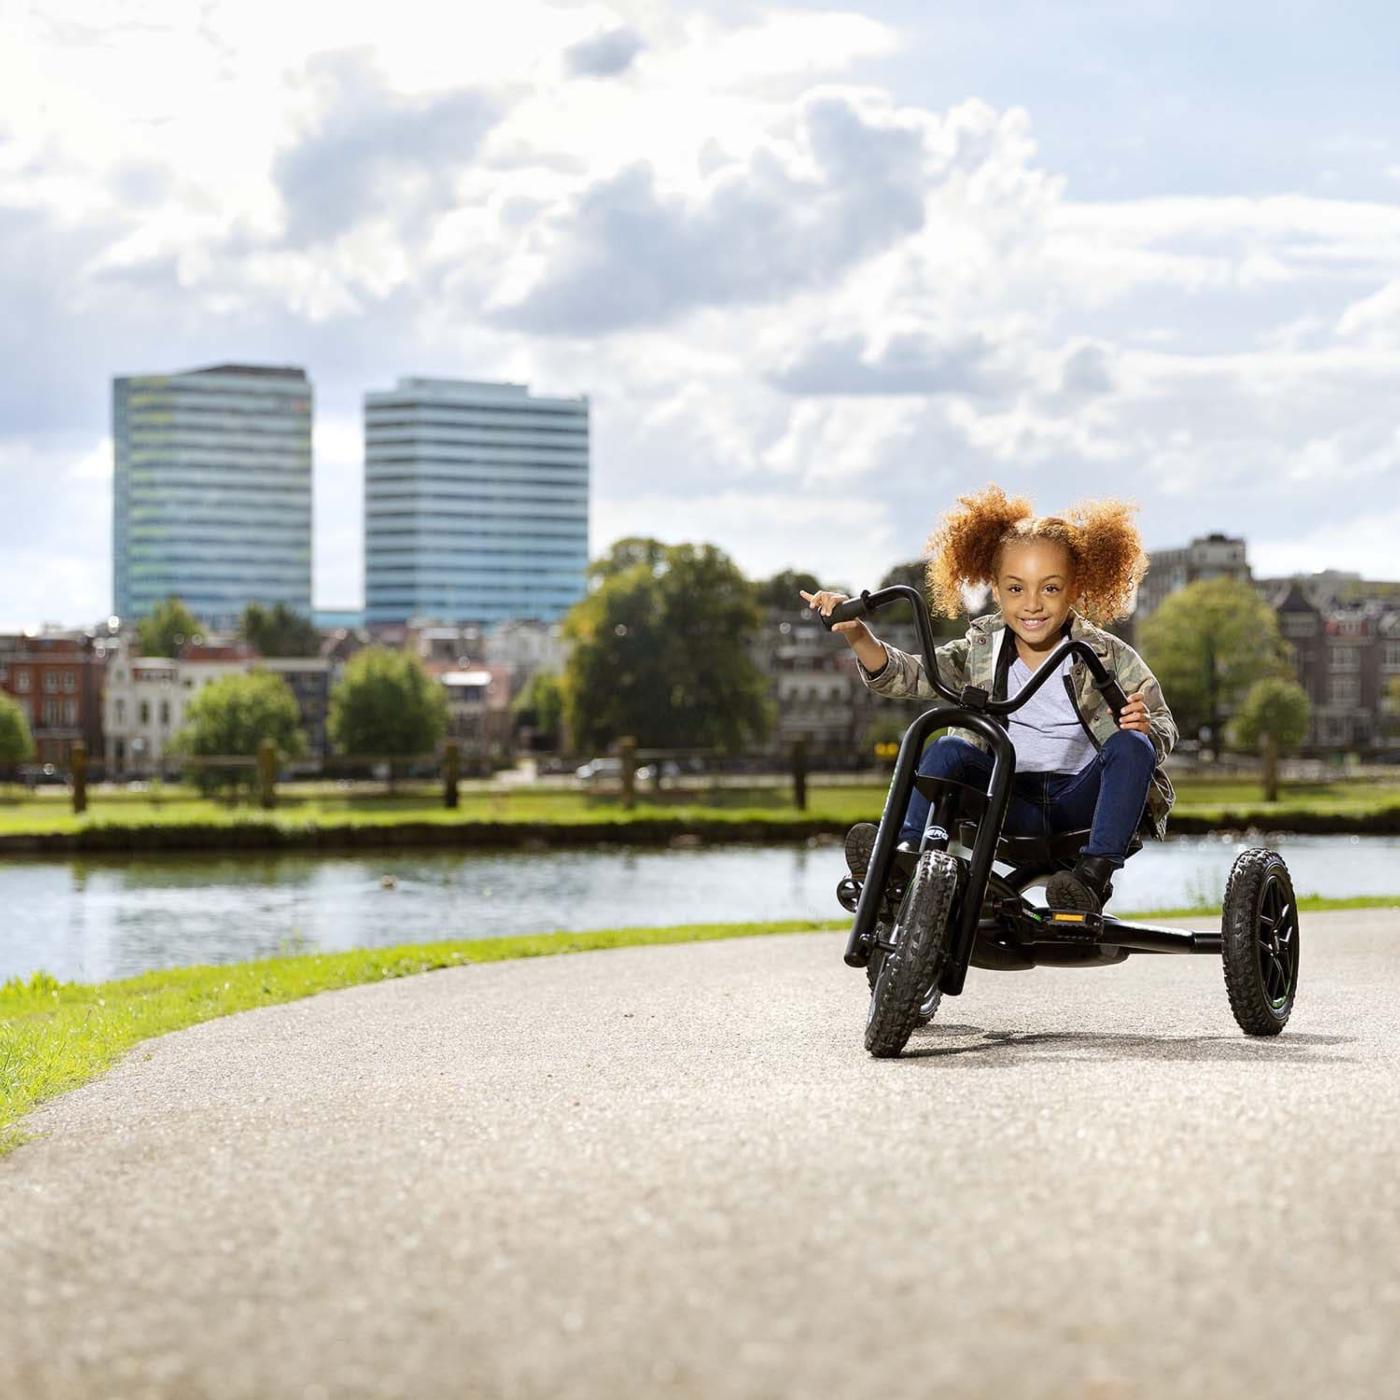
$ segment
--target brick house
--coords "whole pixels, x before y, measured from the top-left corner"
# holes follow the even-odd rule
[[[107,647],[105,639],[79,633],[46,633],[38,635],[13,634],[0,636],[0,689],[17,701],[25,714],[35,741],[37,764],[66,768],[74,742],[82,740],[92,758],[100,761],[104,748],[102,701]]]

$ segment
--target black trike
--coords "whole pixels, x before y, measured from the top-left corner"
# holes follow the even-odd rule
[[[939,675],[930,613],[916,588],[901,584],[846,600],[822,620],[828,626],[862,617],[901,599],[913,605],[928,679],[947,703],[919,714],[904,735],[863,880],[849,874],[838,886],[837,899],[855,916],[845,955],[848,965],[866,969],[871,993],[864,1044],[877,1058],[899,1055],[915,1029],[931,1020],[942,996],[961,994],[969,966],[1016,971],[1043,965],[1101,966],[1121,963],[1134,954],[1192,953],[1222,956],[1230,1008],[1244,1033],[1258,1036],[1279,1034],[1289,1018],[1297,988],[1299,941],[1297,907],[1287,866],[1277,851],[1250,848],[1236,858],[1226,887],[1220,932],[1199,932],[1121,920],[1109,914],[1054,910],[1033,902],[1027,893],[1057,871],[1072,868],[1090,832],[1082,829],[1044,837],[1003,834],[1015,767],[1015,751],[1002,718],[1021,707],[1071,654],[1081,659],[1116,717],[1126,702],[1123,691],[1096,652],[1082,640],[1067,639],[1050,654],[1016,696],[998,700],[976,686],[955,693]],[[980,736],[989,747],[993,764],[985,792],[951,780],[921,776],[916,766],[931,733],[954,725]],[[931,803],[917,854],[896,851],[900,828],[915,786]]]

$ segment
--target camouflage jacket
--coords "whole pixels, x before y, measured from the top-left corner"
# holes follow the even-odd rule
[[[1141,830],[1162,839],[1175,795],[1162,765],[1177,741],[1177,728],[1158,682],[1139,655],[1129,644],[1071,612],[1068,635],[1087,642],[1115,675],[1125,695],[1142,690],[1149,709],[1149,735],[1158,759],[1149,788]],[[1014,639],[999,611],[973,619],[964,637],[939,646],[935,654],[943,682],[956,691],[968,684],[983,689],[995,697],[1005,697],[1005,672],[1014,656]],[[884,668],[873,674],[859,665],[861,677],[872,691],[895,699],[920,698],[945,703],[929,682],[921,660],[885,643],[888,660]],[[1095,686],[1087,667],[1075,657],[1066,683],[1081,721],[1097,749],[1118,728],[1111,711]],[[950,733],[986,751],[986,741],[968,730],[953,728]],[[1003,645],[1009,648],[1001,662]]]

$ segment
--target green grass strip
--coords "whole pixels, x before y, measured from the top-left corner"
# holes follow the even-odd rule
[[[0,985],[0,1157],[25,1139],[13,1125],[39,1103],[80,1086],[112,1066],[124,1053],[143,1040],[236,1012],[291,1001],[320,992],[458,966],[603,949],[845,929],[849,920],[709,924],[606,930],[436,942],[274,958],[232,964],[159,970],[105,983],[61,983],[44,971]],[[1313,895],[1299,898],[1300,912],[1400,907],[1400,895],[1327,898]],[[1219,907],[1199,906],[1119,913],[1125,919],[1197,918],[1219,920]]]
[[[275,958],[218,966],[197,966],[155,971],[104,983],[61,983],[44,972],[0,985],[0,1157],[24,1139],[12,1124],[40,1102],[73,1089],[108,1069],[131,1047],[144,1040],[231,1013],[294,1000],[324,991],[464,965],[603,949],[830,930],[847,926],[847,921],[788,921],[621,929],[437,942]]]

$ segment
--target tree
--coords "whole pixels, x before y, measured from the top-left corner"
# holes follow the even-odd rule
[[[5,770],[12,779],[15,766],[35,757],[35,747],[25,711],[16,700],[0,692],[0,770]]]
[[[253,601],[244,608],[239,625],[239,635],[265,657],[302,657],[318,655],[322,636],[312,622],[281,602],[268,609]]]
[[[878,585],[879,589],[900,585],[912,586],[923,595],[927,595],[926,578],[927,562],[922,559],[915,559],[894,566],[887,572]]]
[[[1226,578],[1193,583],[1168,596],[1140,628],[1141,653],[1156,675],[1183,734],[1195,733],[1218,750],[1223,718],[1235,710],[1250,687],[1259,679],[1291,677],[1287,646],[1282,639],[1274,611],[1246,584]]]
[[[157,657],[177,657],[182,646],[189,642],[200,640],[203,634],[203,626],[178,597],[171,595],[157,605],[151,614],[138,623],[137,636],[138,646],[143,655]]]
[[[374,645],[357,653],[349,662],[329,701],[328,733],[338,751],[350,755],[382,757],[390,761],[390,784],[393,780],[393,759],[418,755],[433,750],[447,729],[446,698],[440,683],[428,674],[414,655]]]
[[[284,756],[301,756],[306,750],[305,738],[299,728],[299,711],[294,694],[283,678],[265,671],[223,677],[208,684],[192,699],[185,713],[185,723],[170,746],[175,753],[195,757],[229,756],[254,757],[262,740],[270,739]],[[227,788],[236,790],[244,778],[252,787],[254,771],[251,767],[242,769],[197,768],[195,782],[205,794]]]
[[[557,674],[541,670],[534,673],[514,702],[513,709],[517,721],[533,729],[537,738],[545,742],[546,748],[558,748],[563,719],[563,698],[560,678]]]
[[[787,611],[801,610],[806,606],[798,594],[802,591],[812,593],[824,586],[814,574],[787,569],[779,572],[769,579],[753,584],[755,600],[760,608]]]
[[[724,553],[711,545],[668,545],[636,539],[623,541],[591,569],[595,586],[566,616],[563,633],[575,644],[563,678],[565,717],[578,748],[604,747],[626,734],[651,747],[716,747],[733,752],[765,736],[771,723],[763,678],[749,655],[748,643],[760,623],[751,585]]]
[[[1310,706],[1306,691],[1296,681],[1268,677],[1251,686],[1234,718],[1234,735],[1237,743],[1244,747],[1263,749],[1265,801],[1272,803],[1278,800],[1278,761],[1280,754],[1296,748],[1307,735]]]

